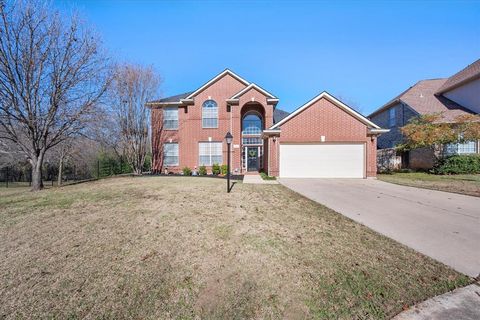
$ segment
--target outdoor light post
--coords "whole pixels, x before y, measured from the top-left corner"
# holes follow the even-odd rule
[[[229,132],[228,131],[225,137],[225,138],[227,145],[227,193],[230,193],[230,148],[233,138],[232,134]]]

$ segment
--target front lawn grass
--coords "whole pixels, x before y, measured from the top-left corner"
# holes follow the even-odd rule
[[[380,174],[376,177],[381,180],[392,183],[436,190],[457,193],[480,197],[480,175],[471,174],[451,175],[438,175],[421,172],[414,172],[410,173],[402,173]]]
[[[412,304],[467,284],[470,279],[435,261],[346,218],[279,185],[250,185],[237,183],[230,194],[225,193],[225,180],[194,177],[126,177],[109,179],[33,193],[23,189],[0,189],[0,317],[8,319],[34,318],[189,319],[282,319],[286,318],[347,319],[380,319],[389,318]]]

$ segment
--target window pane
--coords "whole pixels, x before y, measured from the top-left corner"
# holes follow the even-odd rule
[[[476,146],[477,142],[475,141],[468,141],[464,143],[452,143],[445,145],[444,151],[445,155],[465,154],[469,154],[476,153]]]
[[[262,139],[259,137],[247,137],[242,139],[242,144],[245,145],[257,145],[262,144]]]
[[[476,151],[476,141],[466,141],[468,142],[458,144],[458,154],[468,154],[475,153]]]
[[[395,126],[396,122],[396,111],[394,107],[393,106],[390,110],[389,108],[389,126],[391,127]]]
[[[178,165],[179,158],[178,155],[179,148],[178,147],[178,143],[167,143],[165,144],[164,145],[164,164],[165,166],[174,165]]]
[[[260,117],[256,114],[248,114],[243,118],[242,125],[242,134],[261,134],[263,125],[262,126],[262,121]]]
[[[202,165],[205,166],[210,166],[210,157],[209,155],[203,156],[201,155],[199,158],[199,165],[202,166]]]
[[[218,119],[216,118],[203,118],[202,121],[202,127],[205,128],[217,128],[218,126]]]
[[[163,110],[163,125],[164,129],[178,129],[178,107],[165,107]]]
[[[218,108],[217,103],[213,100],[208,100],[203,103],[202,110],[202,127],[205,128],[217,128],[218,126]]]
[[[216,163],[217,164],[222,164],[222,142],[199,142],[199,165],[211,166]]]

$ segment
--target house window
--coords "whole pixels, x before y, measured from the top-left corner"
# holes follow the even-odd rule
[[[475,141],[465,141],[467,142],[459,143],[451,143],[446,145],[444,151],[445,155],[469,154],[470,154],[478,152],[477,151],[477,142]]]
[[[163,110],[163,128],[169,130],[177,130],[178,128],[178,107],[165,107]]]
[[[217,103],[213,100],[207,100],[203,103],[202,110],[202,127],[205,128],[218,128],[218,108]]]
[[[242,140],[242,144],[245,145],[261,145],[263,141],[262,142],[262,138],[258,137],[243,137]]]
[[[245,115],[242,122],[242,134],[245,135],[260,135],[262,132],[263,127],[262,122],[262,120],[259,115],[251,113],[246,115]]]
[[[393,107],[389,109],[389,127],[394,127],[396,124],[396,109]]]
[[[164,146],[164,166],[178,166],[179,162],[179,152],[178,143],[165,143]]]
[[[199,142],[199,165],[210,166],[214,164],[222,164],[222,142]]]

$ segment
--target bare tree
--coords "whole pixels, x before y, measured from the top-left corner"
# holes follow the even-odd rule
[[[15,144],[8,140],[0,140],[0,169],[5,166],[10,166],[25,160],[24,155],[17,147],[16,144]]]
[[[146,102],[153,99],[157,95],[160,82],[160,78],[154,71],[152,67],[146,67],[135,65],[123,65],[116,68],[115,79],[112,88],[112,106],[116,115],[122,151],[133,170],[135,174],[141,174],[145,161],[145,157],[148,149],[149,125],[149,110],[146,106]]]
[[[64,21],[58,12],[40,2],[29,1],[0,2],[0,120],[1,134],[0,138],[14,142],[28,158],[32,168],[32,190],[42,189],[41,167],[47,151],[63,141],[82,132],[86,123],[93,120],[100,102],[110,82],[109,61],[100,49],[98,39],[75,17],[70,17]]]

